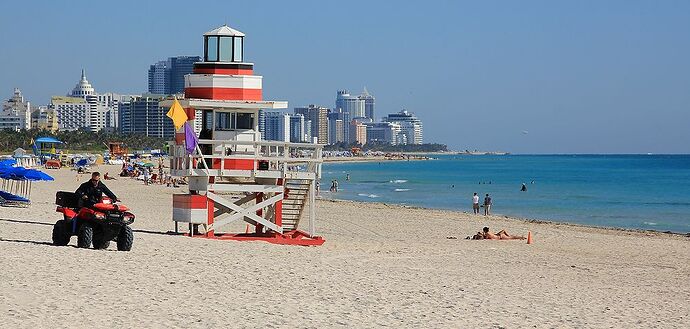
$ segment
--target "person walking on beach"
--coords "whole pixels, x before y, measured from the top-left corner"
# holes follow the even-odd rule
[[[485,197],[484,200],[484,215],[486,216],[491,215],[490,209],[492,205],[492,200],[488,193]]]
[[[476,215],[480,213],[479,198],[478,194],[475,192],[472,199],[473,205],[473,213]]]
[[[143,172],[144,178],[144,183],[145,185],[149,185],[149,171],[146,169],[144,169],[144,174]]]

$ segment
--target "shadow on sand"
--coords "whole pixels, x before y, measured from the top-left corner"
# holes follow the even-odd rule
[[[33,221],[22,220],[10,219],[0,218],[0,222],[7,222],[14,223],[27,224],[40,225],[53,226],[54,223],[37,222]]]
[[[52,226],[55,224],[53,223],[49,223],[33,221],[23,220],[12,219],[0,218],[0,222],[5,222],[23,224],[39,225]],[[151,234],[158,235],[173,236],[178,235],[182,235],[182,233],[176,233],[173,231],[165,231],[167,232],[159,231],[155,231],[139,229],[133,229],[132,231],[136,233]],[[11,241],[9,240],[2,240],[5,241]]]
[[[23,240],[9,239],[0,238],[0,242],[7,242],[20,243],[38,245],[43,245],[52,246],[54,245],[50,242],[38,241]]]

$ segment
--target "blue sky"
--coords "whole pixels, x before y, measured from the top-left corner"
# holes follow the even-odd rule
[[[47,104],[51,95],[65,95],[76,83],[83,67],[98,92],[141,93],[147,90],[147,66],[169,56],[201,54],[203,33],[225,23],[246,33],[245,59],[255,63],[255,72],[264,76],[264,98],[289,101],[291,107],[313,103],[332,107],[338,88],[360,93],[364,86],[377,98],[377,117],[405,108],[416,113],[425,123],[425,141],[446,143],[453,149],[503,150],[518,153],[690,153],[690,1],[579,1],[572,1],[204,1],[13,1],[0,4],[0,98],[8,98],[17,86],[33,104]]]

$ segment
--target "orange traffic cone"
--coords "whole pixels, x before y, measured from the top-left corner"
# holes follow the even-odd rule
[[[531,232],[532,231],[528,231],[527,244],[532,244],[533,242]]]

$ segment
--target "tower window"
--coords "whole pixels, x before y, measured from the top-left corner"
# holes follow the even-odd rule
[[[218,61],[218,38],[216,37],[208,37],[207,40],[206,45],[207,43],[206,52],[206,60],[209,61]]]
[[[233,61],[238,62],[242,62],[243,60],[243,38],[241,37],[234,37],[234,44]]]
[[[219,55],[220,53],[219,60],[222,61],[232,61],[232,48],[233,50],[232,41],[232,37],[220,37],[220,50]]]
[[[204,60],[208,62],[243,62],[243,37],[221,36],[206,36],[204,44],[205,49],[204,56]]]

